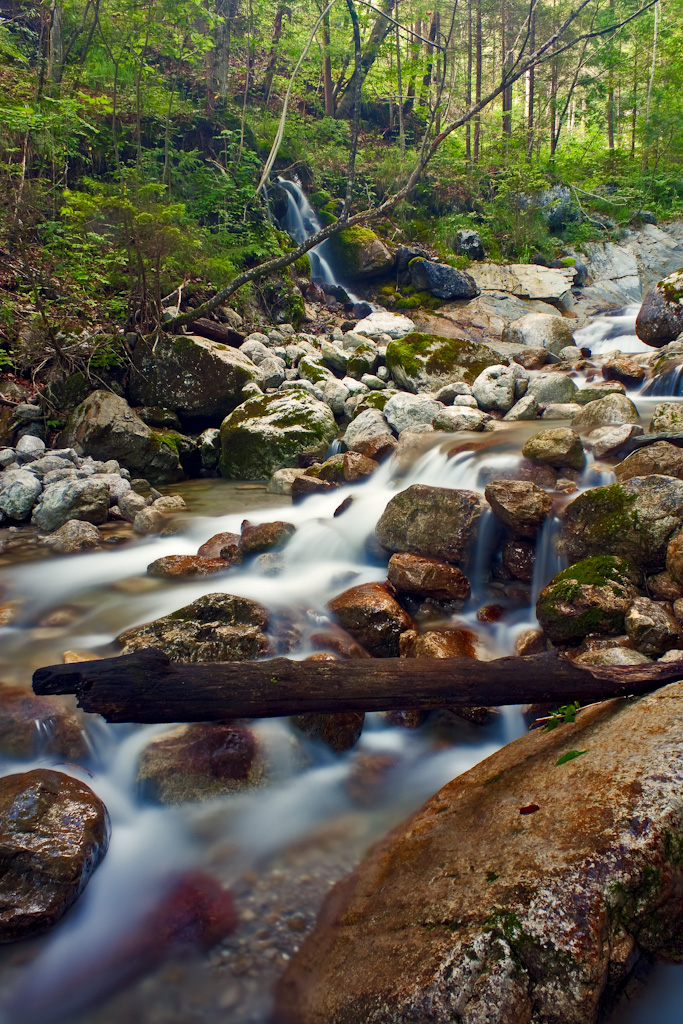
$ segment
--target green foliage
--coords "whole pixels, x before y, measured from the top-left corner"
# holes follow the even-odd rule
[[[544,727],[544,731],[551,732],[561,724],[567,724],[575,722],[576,714],[580,708],[580,702],[576,701],[567,705],[563,705],[551,713]]]
[[[570,750],[560,757],[556,762],[556,766],[560,766],[573,760],[587,753],[587,750]]]

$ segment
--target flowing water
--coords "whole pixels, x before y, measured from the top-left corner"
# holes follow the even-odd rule
[[[48,1024],[53,1021],[111,1024],[121,1019],[168,1024],[225,1020],[263,1024],[269,1015],[269,986],[296,947],[291,930],[270,959],[252,952],[301,903],[311,919],[328,885],[355,864],[369,844],[449,780],[525,731],[520,709],[510,708],[486,726],[458,723],[412,730],[389,725],[381,715],[368,715],[359,745],[342,756],[295,734],[286,720],[261,721],[254,728],[275,769],[270,786],[187,807],[161,807],[147,800],[135,781],[142,748],[168,726],[110,726],[90,715],[86,727],[91,756],[80,766],[61,763],[45,754],[38,729],[34,759],[0,763],[0,775],[51,765],[88,783],[105,802],[112,818],[112,846],[74,909],[52,933],[32,943],[7,948],[0,959],[0,1024]],[[454,438],[439,442],[406,471],[388,461],[366,482],[308,498],[300,505],[220,481],[193,481],[184,489],[192,514],[177,535],[134,540],[111,550],[3,565],[0,574],[4,600],[21,602],[17,623],[2,629],[2,679],[28,686],[35,667],[59,662],[67,649],[114,654],[113,638],[123,629],[168,614],[207,592],[229,592],[260,601],[275,615],[285,612],[300,638],[291,658],[310,654],[309,635],[327,622],[326,601],[351,585],[385,579],[386,565],[372,545],[375,523],[391,496],[413,483],[482,490],[487,481],[513,474],[525,439],[540,428],[538,423],[524,423],[484,435],[458,435],[457,444],[472,440],[472,450],[449,455]],[[181,871],[208,869],[235,892],[241,916],[236,933],[208,960],[174,962],[172,970],[154,961],[151,977],[131,987],[131,1003],[104,1000],[136,974],[121,950]],[[509,587],[490,578],[499,538],[493,515],[483,517],[478,543],[468,559],[474,597],[453,619],[476,633],[479,658],[489,659],[511,652],[519,632],[536,624],[532,606],[539,591],[563,564],[556,552],[557,520],[550,521],[539,538],[532,588]],[[275,576],[246,564],[208,581],[172,583],[146,577],[147,564],[165,554],[196,553],[198,546],[217,532],[237,532],[244,517],[255,523],[283,519],[298,526],[282,553],[282,567]],[[368,756],[386,759],[387,775],[378,801],[360,799],[353,783]],[[489,601],[504,609],[497,622],[479,622],[476,610]],[[591,487],[612,477],[589,465],[581,485]],[[667,968],[657,1000],[676,988],[678,975]],[[608,333],[600,321],[586,330],[603,347]],[[348,495],[354,499],[342,515],[333,514]],[[625,352],[624,334],[617,334],[612,344]],[[61,608],[69,613],[55,626],[53,613]],[[608,320],[633,322],[631,312]],[[674,1019],[659,1009],[658,1024]],[[645,1022],[636,1012],[624,1024]]]

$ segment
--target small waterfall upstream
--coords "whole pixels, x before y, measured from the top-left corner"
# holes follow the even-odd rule
[[[360,858],[367,847],[447,782],[525,731],[520,709],[510,708],[484,726],[459,725],[446,741],[429,729],[411,730],[390,725],[380,715],[368,715],[358,747],[340,756],[295,735],[286,719],[257,722],[253,730],[278,768],[273,782],[266,788],[234,794],[199,805],[168,807],[153,805],[135,783],[141,749],[168,726],[110,726],[93,717],[86,723],[91,755],[82,767],[61,763],[38,747],[33,761],[0,761],[0,775],[49,766],[85,781],[107,803],[112,821],[112,846],[73,911],[62,924],[17,956],[7,947],[0,956],[0,1024],[110,1024],[146,1006],[171,984],[165,977],[133,990],[138,1000],[110,1012],[100,1002],[128,978],[120,947],[179,872],[197,868],[212,871],[236,893],[259,891],[279,871],[290,886],[290,863],[305,857],[297,876],[313,879],[335,841],[350,859],[334,865],[333,880]],[[488,481],[515,474],[523,441],[541,426],[527,422],[477,437],[473,450],[449,456],[452,438],[439,442],[406,471],[389,461],[365,482],[311,497],[296,505],[244,498],[244,509],[226,514],[193,516],[176,536],[141,538],[119,549],[3,566],[0,573],[5,599],[23,602],[17,623],[1,628],[3,679],[28,686],[34,668],[59,661],[67,648],[109,654],[113,638],[122,630],[169,613],[210,592],[228,592],[263,602],[274,613],[286,611],[302,637],[291,658],[310,654],[309,635],[327,621],[326,602],[348,586],[386,579],[386,565],[373,552],[374,527],[391,496],[413,483],[482,490]],[[450,620],[476,634],[479,657],[487,659],[510,653],[520,632],[535,625],[534,603],[539,591],[564,564],[557,551],[558,519],[550,520],[538,538],[533,581],[525,601],[492,584],[491,567],[499,542],[499,526],[491,513],[483,517],[478,543],[468,560],[474,598]],[[209,580],[172,583],[149,580],[146,565],[165,554],[195,554],[199,545],[218,532],[237,532],[244,517],[255,523],[286,519],[298,527],[282,553],[282,569],[274,576],[249,563]],[[233,977],[229,965],[238,961],[247,921],[258,915],[244,895],[240,928],[215,956],[224,959],[229,974],[216,998],[223,1009],[212,1018],[238,1024],[267,1024],[270,987],[274,969],[257,966]],[[683,968],[660,968],[641,1006],[612,1024],[643,1024],[654,1016],[660,1024],[673,1024],[683,990]],[[366,806],[353,798],[350,782],[367,756],[380,756],[392,765],[380,804]],[[626,351],[635,313],[630,310],[594,322],[576,341]],[[291,196],[292,236],[316,229],[297,186],[283,182]],[[48,612],[66,607],[78,610],[71,624],[57,628],[41,626]],[[204,965],[184,965],[199,994],[211,983]],[[235,489],[223,481],[203,481],[223,507]],[[496,621],[480,621],[476,610],[491,600],[504,612]],[[331,274],[324,251],[313,253],[315,275]],[[188,1007],[163,1016],[164,1024],[195,1019]],[[611,480],[608,472],[598,479],[589,464],[580,487]],[[347,496],[354,498],[342,515],[333,515]],[[135,1019],[162,1020],[151,1012]],[[304,749],[303,761],[291,751]]]

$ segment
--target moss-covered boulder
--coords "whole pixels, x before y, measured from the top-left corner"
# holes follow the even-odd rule
[[[201,425],[215,425],[243,401],[242,389],[249,381],[257,381],[261,378],[257,367],[241,350],[196,336],[186,335],[163,335],[153,345],[139,340],[133,355],[134,368],[131,376],[130,394],[133,404],[147,406],[162,406],[177,413],[182,420]]]
[[[580,561],[559,573],[541,592],[535,607],[539,624],[549,639],[556,643],[571,643],[591,634],[619,634],[624,632],[625,615],[637,593],[635,585],[639,579],[636,570],[626,560],[610,555],[600,555]]]
[[[683,270],[678,270],[661,281],[647,293],[637,317],[635,328],[637,336],[648,345],[658,348],[677,338],[683,330]]]
[[[683,525],[683,481],[667,476],[654,475],[642,477],[635,477],[627,481],[584,491],[564,509],[562,530],[564,550],[572,562],[594,555],[609,554],[623,557],[645,572],[656,572],[664,570],[668,541]]]
[[[522,454],[528,459],[551,466],[557,469],[567,468],[579,471],[583,470],[586,461],[585,452],[581,441],[577,434],[570,428],[550,428],[532,436],[523,446]]]
[[[337,233],[330,238],[328,245],[343,277],[357,279],[379,276],[388,272],[393,266],[395,259],[380,239],[371,229],[359,226],[352,226]]]
[[[221,453],[219,468],[222,475],[232,479],[268,479],[277,469],[295,465],[299,454],[324,456],[337,432],[334,415],[327,404],[318,400],[302,388],[292,388],[283,392],[251,399],[239,407],[224,420],[221,427]]]
[[[75,408],[57,442],[60,447],[74,447],[78,452],[105,461],[115,459],[135,476],[141,476],[155,483],[173,482],[183,477],[178,447],[166,439],[166,434],[152,431],[128,405],[124,399],[107,391],[100,390],[94,392],[83,402]]]
[[[377,540],[384,549],[393,553],[407,553],[457,564],[463,561],[474,543],[483,506],[480,496],[476,492],[415,484],[398,493],[389,501],[376,526]]]
[[[386,352],[386,363],[398,385],[412,393],[435,390],[452,381],[461,380],[471,384],[485,368],[499,363],[501,357],[485,345],[417,332],[413,332],[398,340],[394,340],[388,344]]]

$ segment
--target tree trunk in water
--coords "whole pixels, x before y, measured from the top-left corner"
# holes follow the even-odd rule
[[[356,661],[293,661],[283,658],[253,662],[173,663],[158,649],[148,649],[128,656],[39,669],[34,673],[33,686],[36,695],[76,694],[81,708],[90,713],[102,714],[110,722],[166,723],[221,720],[236,718],[275,717],[314,712],[374,711],[467,706],[498,706],[525,703],[586,703],[648,692],[680,679],[680,668],[674,663],[656,663],[625,667],[580,666],[554,652],[524,657],[506,657],[483,663],[470,658],[430,659],[363,659]]]

